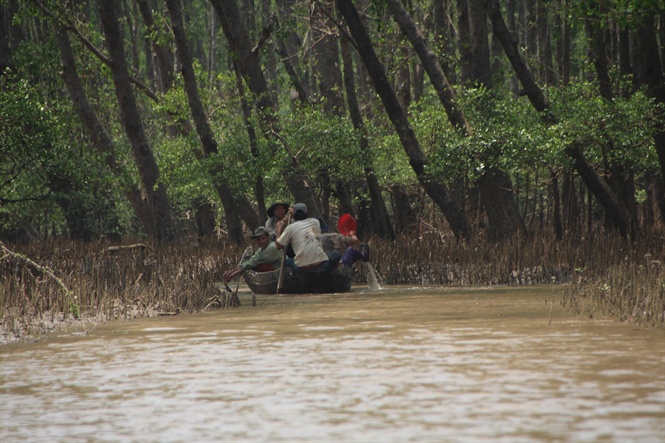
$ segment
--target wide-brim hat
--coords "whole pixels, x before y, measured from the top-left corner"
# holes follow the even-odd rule
[[[270,236],[270,232],[264,227],[258,227],[254,232],[254,233],[251,238],[254,239],[264,235]]]
[[[269,217],[273,217],[274,216],[274,212],[277,206],[284,206],[287,212],[290,206],[289,203],[281,202],[276,202],[278,203],[274,203],[267,209],[267,213]]]

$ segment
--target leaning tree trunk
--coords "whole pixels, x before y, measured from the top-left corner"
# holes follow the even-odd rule
[[[513,38],[501,14],[501,12],[499,0],[487,0],[487,12],[491,20],[494,34],[500,41],[507,56],[522,86],[532,105],[537,111],[541,112],[548,108],[548,104],[540,88],[535,81],[532,73],[522,59],[517,43]]]
[[[122,123],[131,145],[134,156],[144,188],[155,215],[157,241],[169,243],[181,239],[183,234],[179,230],[172,212],[172,208],[164,186],[160,182],[160,172],[142,124],[141,116],[132,90],[124,51],[121,28],[118,19],[118,13],[119,7],[118,0],[108,0],[99,3],[100,18],[103,26],[111,60],[111,71],[115,89],[119,104]]]
[[[172,26],[179,57],[181,62],[184,84],[190,107],[197,131],[202,144],[205,157],[211,157],[218,154],[218,146],[209,123],[199,96],[192,60],[185,33],[181,12],[180,0],[166,0],[167,5],[171,18]],[[252,231],[262,224],[246,198],[240,202],[236,201],[233,191],[225,178],[225,172],[221,164],[209,168],[209,173],[222,203],[225,212],[229,237],[238,244],[244,243],[244,239],[241,224],[237,222],[237,215],[241,216]]]
[[[296,200],[306,204],[311,216],[320,216],[321,212],[313,191],[305,179],[305,174],[299,164],[295,155],[284,142],[281,136],[276,111],[276,104],[272,102],[267,83],[258,56],[258,51],[253,51],[249,38],[249,34],[244,25],[237,5],[235,0],[210,0],[219,18],[222,28],[239,69],[250,90],[256,99],[256,106],[264,135],[271,145],[274,154],[277,154],[277,146],[281,144],[287,153],[291,161],[292,167],[288,168],[285,179],[287,185]]]
[[[241,106],[243,115],[243,120],[248,136],[248,140],[252,157],[256,171],[259,171],[255,176],[254,190],[259,214],[266,214],[265,189],[263,177],[260,171],[259,164],[261,160],[259,149],[259,143],[254,124],[252,121],[251,105],[246,95],[243,80],[236,63],[233,63],[236,85],[239,93]]]
[[[442,211],[457,239],[469,238],[471,234],[470,226],[465,214],[449,196],[449,191],[446,185],[440,182],[428,172],[428,161],[421,148],[414,132],[403,109],[400,105],[395,93],[386,75],[384,67],[375,52],[368,34],[361,21],[358,12],[351,0],[336,0],[337,7],[343,15],[355,41],[357,49],[373,81],[376,90],[408,156],[412,168],[421,184],[429,196]]]
[[[54,31],[61,58],[63,79],[74,104],[74,108],[85,127],[92,144],[99,152],[103,154],[107,165],[112,174],[119,180],[120,188],[132,207],[136,216],[144,228],[147,235],[152,238],[157,237],[156,224],[152,210],[142,198],[140,190],[128,179],[129,175],[122,165],[117,161],[113,141],[108,132],[98,117],[88,98],[80,78],[76,70],[75,59],[67,31],[59,27]]]
[[[309,105],[311,95],[308,87],[303,80],[301,76],[298,75],[300,63],[298,57],[297,51],[300,45],[300,38],[294,29],[284,29],[278,22],[277,27],[281,31],[272,37],[278,39],[277,50],[277,54],[281,57],[281,61],[298,95],[297,99],[304,105]],[[277,11],[279,18],[274,20],[287,21],[292,13],[293,0],[278,2]]]
[[[371,159],[371,153],[368,139],[362,116],[355,92],[355,88],[353,70],[353,62],[351,53],[346,35],[341,37],[341,48],[343,64],[344,83],[350,117],[355,128],[359,135],[359,141],[360,149],[363,154],[363,168],[370,196],[372,215],[374,230],[381,238],[394,239],[395,235],[390,221],[380,185],[376,176]]]
[[[323,113],[327,115],[341,116],[345,113],[342,73],[341,74],[338,39],[335,35],[334,6],[326,2],[310,1],[310,30],[316,43],[313,47],[314,51],[314,70],[319,97],[321,98]],[[323,218],[327,220],[329,216],[330,186],[331,181],[329,165],[322,165],[317,174],[321,192],[321,205]]]
[[[574,161],[574,167],[590,191],[600,203],[604,209],[610,223],[619,230],[620,234],[624,237],[630,237],[635,240],[636,230],[636,221],[632,219],[630,212],[623,207],[619,198],[602,179],[588,162],[579,146],[571,146],[565,149],[565,153]]]
[[[419,57],[442,104],[452,125],[463,135],[470,135],[471,129],[461,109],[457,106],[454,92],[447,79],[435,55],[430,49],[424,37],[417,28],[416,24],[403,6],[400,0],[386,0],[388,8],[394,19],[398,24],[403,34],[408,38]]]

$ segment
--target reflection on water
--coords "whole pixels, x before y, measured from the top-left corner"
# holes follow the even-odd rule
[[[379,291],[359,290],[345,295],[257,296],[257,307],[251,307],[251,294],[241,292],[242,307],[191,316],[105,324],[85,335],[52,338],[41,343],[7,346],[0,353],[0,442],[24,441],[109,442],[125,441],[184,442],[220,441],[469,442],[665,442],[665,337],[662,332],[640,330],[624,324],[580,320],[562,315],[557,288],[499,288],[471,289],[390,287]]]

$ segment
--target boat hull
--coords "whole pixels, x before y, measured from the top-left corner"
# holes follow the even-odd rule
[[[331,293],[346,292],[350,291],[352,283],[352,276],[335,269],[327,271],[319,269],[306,271],[302,273],[294,274],[287,267],[279,294],[327,293]],[[254,294],[277,294],[277,289],[279,277],[279,271],[263,272],[259,273],[252,271],[244,271],[243,274],[245,281]]]

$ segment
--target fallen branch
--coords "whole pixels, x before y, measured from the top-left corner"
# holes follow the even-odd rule
[[[110,246],[103,250],[104,253],[113,254],[119,253],[125,251],[143,251],[147,248],[146,244],[138,243],[137,244]]]
[[[10,257],[24,263],[33,269],[52,278],[63,290],[69,301],[71,301],[74,297],[73,293],[67,288],[60,278],[55,275],[50,269],[39,264],[28,257],[10,250],[0,241],[0,250],[5,254],[0,259],[1,260]]]

